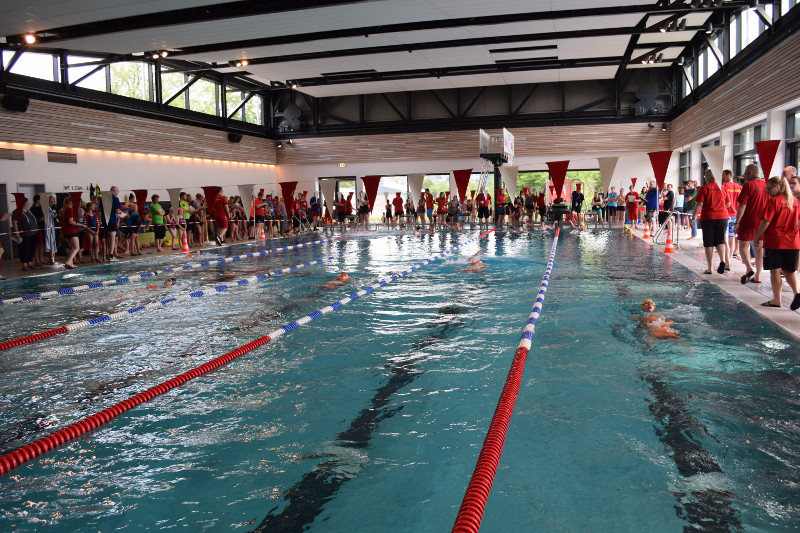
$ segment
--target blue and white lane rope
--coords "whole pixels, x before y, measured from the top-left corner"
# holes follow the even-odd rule
[[[480,239],[496,230],[492,229],[488,231],[427,259],[397,274],[384,278],[378,279],[376,283],[370,286],[364,288],[355,293],[314,312],[280,328],[268,333],[267,337],[273,340],[287,333],[300,326],[308,323],[324,315],[337,310],[342,306],[347,304],[369,293],[409,274],[425,266],[438,259],[451,254],[456,250],[463,247],[468,244]]]
[[[202,267],[227,263],[255,257],[262,257],[272,253],[303,248],[313,245],[329,242],[353,235],[353,233],[341,236],[288,246],[274,248],[270,250],[263,250],[257,253],[251,253],[196,263],[175,268],[169,268],[111,280],[96,282],[84,285],[66,288],[2,300],[0,300],[0,306],[35,299],[60,295],[72,294],[91,289],[143,280],[159,274],[165,274],[179,272]]]
[[[540,315],[542,308],[545,296],[549,283],[550,275],[552,271],[557,248],[559,230],[557,232],[553,242],[552,249],[547,265],[533,308],[523,332],[519,345],[519,348],[530,350],[531,345],[536,323]]]
[[[207,294],[212,294],[226,291],[230,288],[249,284],[251,282],[286,273],[308,266],[325,263],[357,252],[357,250],[343,253],[338,256],[332,256],[305,263],[242,279],[229,284],[222,284],[207,290],[200,290],[114,313],[90,319],[83,320],[44,332],[36,333],[20,338],[3,342],[0,342],[0,351],[13,347],[32,342],[59,334],[77,331],[99,324],[127,317],[144,310],[149,310],[163,307],[175,302],[188,300],[194,298],[199,298]]]

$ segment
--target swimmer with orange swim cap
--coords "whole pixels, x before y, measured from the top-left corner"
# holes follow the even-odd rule
[[[641,304],[641,309],[646,315],[641,316],[640,324],[646,326],[650,334],[654,337],[660,339],[675,339],[679,338],[675,331],[671,326],[674,321],[666,320],[663,317],[650,314],[655,312],[656,306],[653,300],[649,299],[644,299]]]
[[[345,272],[341,272],[338,277],[323,285],[323,286],[331,288],[343,283],[350,281],[349,275]]]
[[[479,272],[483,270],[487,265],[478,257],[484,252],[479,251],[467,260],[469,264],[466,269],[467,272]]]

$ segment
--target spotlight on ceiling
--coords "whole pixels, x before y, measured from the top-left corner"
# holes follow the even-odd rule
[[[655,58],[655,62],[658,63],[662,62],[663,58],[663,54],[662,53],[658,53]]]
[[[289,139],[285,142],[290,145],[293,144],[293,140],[291,139]]]
[[[659,30],[661,33],[665,33],[667,32],[669,28],[669,24],[662,24],[659,29]]]
[[[25,42],[26,43],[30,45],[36,43],[37,39],[35,35],[33,34],[25,34],[23,38]]]
[[[681,19],[677,26],[678,31],[684,31],[686,28],[687,22],[686,24],[686,19]]]
[[[668,127],[667,123],[663,123],[661,127],[662,132],[663,131],[667,131]]]
[[[648,128],[652,129],[656,126],[655,125],[654,123],[648,123]]]
[[[652,54],[648,56],[648,63],[651,64],[655,63],[656,58],[652,55]]]
[[[701,4],[701,0],[691,0],[690,4],[692,8],[696,9],[699,8]]]
[[[704,30],[706,34],[712,34],[714,30],[712,23],[708,23],[704,26]]]
[[[758,7],[759,3],[759,1],[757,0],[750,0],[749,3],[749,7],[752,9],[754,9]]]
[[[161,51],[160,54],[161,57],[164,58],[168,56],[168,52],[164,50],[165,51]]]
[[[680,66],[683,66],[685,62],[685,60],[683,56],[679,56],[677,60],[677,64]]]
[[[295,81],[292,81],[288,82],[288,84],[291,89],[295,89],[299,87],[299,83]]]
[[[276,148],[282,148],[282,144],[281,142],[277,142],[276,144]]]
[[[155,60],[158,60],[160,58],[160,54],[158,52],[154,52],[151,54],[151,58]]]

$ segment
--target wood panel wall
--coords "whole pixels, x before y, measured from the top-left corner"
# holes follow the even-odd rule
[[[271,140],[244,135],[240,143],[233,143],[228,140],[226,132],[116,113],[36,100],[31,100],[28,111],[23,113],[10,111],[0,107],[0,141],[66,147],[201,158],[206,159],[273,164],[277,161],[275,143]]]
[[[278,165],[295,164],[381,162],[453,159],[478,157],[478,128],[474,130],[424,133],[294,139],[291,145],[285,143],[278,151]],[[625,153],[659,151],[669,149],[670,133],[661,131],[661,123],[650,129],[646,123],[612,124],[534,128],[509,128],[515,136],[515,157],[540,156],[607,152],[610,156]],[[493,134],[500,134],[502,130],[486,130]]]
[[[795,33],[783,41],[757,61],[744,69],[676,119],[671,124],[671,133],[670,146],[675,149],[698,141],[710,133],[730,129],[733,125],[743,122],[793,101],[800,99],[800,78],[798,78],[798,66],[800,62],[800,33]]]

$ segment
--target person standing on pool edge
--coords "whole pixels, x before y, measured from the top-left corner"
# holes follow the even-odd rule
[[[793,196],[790,184],[785,178],[776,176],[769,179],[766,185],[770,198],[764,210],[763,218],[755,234],[755,247],[763,247],[763,268],[769,270],[773,295],[772,299],[762,303],[764,307],[781,307],[781,298],[782,288],[781,273],[794,294],[790,309],[797,310],[800,306],[800,295],[798,291],[797,274],[798,256],[800,252],[800,233],[797,228],[800,221],[800,201]],[[763,245],[759,240],[763,236]]]
[[[724,275],[725,267],[725,234],[728,224],[728,208],[730,203],[726,192],[721,190],[710,168],[704,175],[706,183],[698,189],[693,216],[696,217],[699,211],[701,215],[701,226],[703,234],[703,242],[707,264],[706,274],[712,274],[713,250],[717,251],[720,261],[717,272]]]
[[[763,266],[763,248],[758,246],[755,250],[755,272],[750,262],[750,245],[754,240],[755,234],[761,221],[766,205],[770,198],[766,190],[766,182],[759,175],[758,165],[752,163],[746,167],[744,174],[745,183],[738,198],[739,203],[734,230],[739,240],[739,247],[740,257],[746,268],[746,273],[739,279],[743,285],[749,281],[760,284],[760,278]]]

